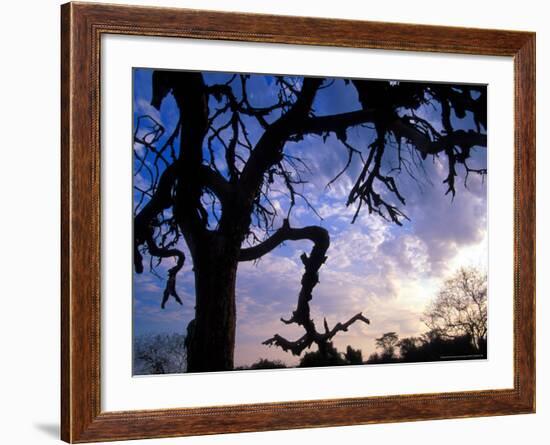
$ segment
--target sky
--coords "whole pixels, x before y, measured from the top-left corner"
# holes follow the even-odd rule
[[[347,196],[362,165],[358,158],[334,184],[326,186],[344,167],[349,153],[332,134],[324,141],[320,136],[306,136],[302,141],[285,144],[285,152],[303,159],[311,170],[303,174],[307,182],[301,190],[318,212],[318,216],[299,198],[289,220],[293,227],[316,224],[326,228],[332,237],[327,261],[320,271],[320,282],[315,288],[310,306],[313,318],[320,330],[325,316],[330,327],[360,312],[370,319],[371,325],[356,323],[347,331],[337,334],[333,341],[338,350],[345,351],[347,344],[362,350],[364,360],[375,350],[375,338],[394,330],[401,337],[417,335],[427,330],[421,320],[422,313],[446,280],[460,267],[471,266],[487,271],[487,199],[486,178],[471,174],[466,185],[460,168],[456,184],[456,196],[446,195],[447,163],[443,158],[429,158],[423,163],[425,174],[418,170],[415,180],[401,172],[396,182],[408,202],[402,209],[410,219],[400,227],[364,210],[351,225],[355,207],[345,205]],[[300,359],[278,348],[265,346],[262,342],[277,333],[293,341],[304,333],[297,325],[284,325],[279,318],[288,318],[295,309],[303,268],[299,255],[312,249],[309,241],[297,241],[284,244],[256,262],[239,263],[236,289],[237,315],[235,366],[249,365],[261,358],[278,359],[295,366]],[[134,273],[134,335],[165,332],[183,332],[194,315],[194,283],[190,255],[186,253],[187,261],[177,278],[178,292],[183,301],[181,306],[171,299],[164,310],[160,308],[166,273],[173,264],[172,260],[164,260],[153,274],[146,265],[143,275]],[[157,144],[166,140],[177,124],[178,112],[174,99],[169,95],[163,102],[159,112],[150,105],[152,69],[137,69],[133,71],[134,126],[140,116],[149,115],[167,129]],[[316,116],[358,110],[360,106],[353,85],[336,78],[319,92],[313,105]],[[273,76],[250,75],[248,95],[253,106],[270,106],[276,99],[276,88]],[[354,127],[347,132],[348,142],[366,152],[374,134],[367,128]],[[425,106],[416,113],[438,127],[437,108]],[[289,203],[285,194],[274,192],[270,198],[285,216]],[[472,166],[486,167],[486,149],[474,148]],[[232,75],[221,73],[203,73],[206,84],[228,81]],[[147,170],[143,168],[134,178],[135,186],[142,188],[149,182]],[[252,143],[261,135],[261,130],[251,121],[246,121]],[[151,154],[137,143],[133,150],[151,166]],[[470,115],[463,120],[453,119],[454,128],[470,128],[473,124]],[[391,169],[395,147],[390,147],[384,169]],[[228,171],[221,157],[218,165],[222,172]],[[138,205],[140,192],[134,191],[134,205]],[[274,227],[283,223],[280,215]],[[212,98],[211,109],[218,105]],[[182,242],[180,248],[188,252]]]

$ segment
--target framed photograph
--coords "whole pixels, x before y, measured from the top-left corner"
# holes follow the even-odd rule
[[[70,3],[62,5],[62,377],[62,439],[70,443],[433,419],[534,413],[535,407],[535,33],[115,5]]]

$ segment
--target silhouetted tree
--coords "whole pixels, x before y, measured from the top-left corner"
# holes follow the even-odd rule
[[[326,344],[323,352],[319,351],[320,350],[305,353],[303,357],[301,358],[299,366],[302,367],[309,367],[332,366],[342,365],[347,364],[345,360],[342,356],[336,349],[331,342]]]
[[[410,357],[416,356],[417,353],[420,347],[425,343],[422,338],[418,337],[407,337],[409,338],[404,338],[399,341],[398,344],[400,352],[399,356],[405,360]],[[409,360],[412,361],[417,361],[415,360]]]
[[[134,350],[133,355],[134,367],[133,371],[134,375],[180,373],[185,372],[186,362],[185,335],[174,333],[172,334],[154,334],[137,336],[134,340]]]
[[[344,357],[347,363],[352,365],[356,365],[363,364],[363,362],[362,351],[358,349],[354,349],[349,345],[348,345],[345,352]]]
[[[481,350],[485,347],[487,332],[487,275],[471,267],[458,270],[454,276],[447,280],[435,299],[429,306],[424,314],[423,320],[427,327],[439,337],[449,340],[467,336],[476,350]]]
[[[381,356],[383,360],[392,360],[395,356],[395,349],[399,342],[399,336],[394,332],[387,332],[380,337],[375,340],[377,348],[381,349]]]
[[[472,341],[469,335],[457,336],[451,339],[442,337],[436,332],[428,332],[419,337],[404,338],[399,342],[400,352],[400,361],[407,362],[419,362],[462,359],[470,359],[486,357],[486,351],[484,345],[480,348],[474,346]]]
[[[320,350],[308,352],[301,358],[299,366],[304,367],[338,366],[339,365],[357,365],[363,363],[361,350],[356,350],[348,345],[345,353],[340,353],[334,346],[332,342],[328,342],[323,351]]]
[[[459,174],[485,174],[485,168],[473,168],[469,162],[473,147],[486,147],[486,86],[356,80],[346,80],[347,87],[354,90],[360,106],[352,104],[347,112],[318,115],[312,106],[320,90],[333,87],[334,79],[282,76],[274,77],[272,103],[267,106],[256,106],[250,91],[250,75],[232,75],[223,83],[207,83],[201,72],[159,71],[153,72],[151,104],[159,110],[166,97],[172,95],[179,111],[178,123],[164,144],[157,143],[167,129],[150,116],[141,116],[137,121],[133,140],[149,157],[135,150],[136,174],[144,171],[149,179],[148,185],[135,185],[138,197],[134,218],[134,266],[137,273],[143,272],[143,253],[151,255],[151,266],[168,257],[176,261],[169,270],[162,299],[163,308],[170,297],[181,303],[176,284],[177,275],[184,265],[185,255],[176,246],[182,237],[191,254],[195,279],[195,317],[188,327],[188,371],[232,370],[236,324],[235,284],[239,262],[258,260],[285,241],[308,240],[314,244],[310,253],[300,256],[304,267],[296,308],[283,323],[300,325],[306,333],[293,342],[276,334],[264,342],[298,355],[314,344],[322,350],[338,332],[345,331],[356,321],[369,322],[361,313],[330,328],[325,321],[324,330],[318,331],[310,315],[310,304],[330,243],[328,231],[321,226],[293,227],[290,223],[295,202],[300,199],[310,204],[298,187],[304,183],[302,173],[309,168],[305,160],[291,156],[287,151],[288,144],[315,135],[321,145],[330,134],[335,136],[349,157],[344,170],[357,161],[361,167],[345,203],[355,206],[354,221],[363,208],[399,225],[408,218],[402,208],[406,201],[396,180],[402,171],[411,176],[422,171],[422,164],[428,157],[444,157],[448,170],[446,179],[447,193],[455,195],[455,180]],[[281,227],[274,227],[279,211],[271,200],[273,191],[282,189],[288,195],[290,204]],[[348,138],[348,131],[353,128],[366,132],[360,146],[354,146]],[[430,107],[433,117],[428,120],[421,111]],[[341,177],[342,171],[328,185]],[[457,130],[456,121],[463,122]]]
[[[279,360],[272,360],[261,358],[249,366],[240,366],[235,368],[235,370],[258,369],[279,369],[287,367],[285,363]]]
[[[261,359],[251,365],[249,369],[269,369],[286,368],[286,366],[282,361],[278,360]]]

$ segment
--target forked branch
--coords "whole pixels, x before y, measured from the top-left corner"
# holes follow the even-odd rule
[[[291,228],[287,220],[285,220],[283,226],[273,235],[265,241],[254,247],[241,250],[240,261],[247,261],[259,258],[272,250],[286,240],[310,239],[314,244],[309,256],[305,252],[300,256],[305,269],[301,281],[301,287],[298,298],[297,306],[288,320],[281,318],[282,322],[286,324],[294,323],[303,327],[306,332],[302,337],[295,341],[290,341],[277,334],[262,343],[270,346],[274,345],[291,352],[295,355],[299,355],[314,343],[318,346],[320,350],[324,350],[327,343],[340,331],[347,331],[350,325],[359,320],[369,325],[369,320],[360,313],[357,314],[344,323],[338,323],[330,330],[325,318],[324,323],[325,332],[318,332],[313,321],[310,316],[310,308],[309,303],[312,299],[313,288],[319,283],[319,270],[326,260],[326,253],[330,244],[330,238],[327,230],[318,226],[311,226],[297,229]]]

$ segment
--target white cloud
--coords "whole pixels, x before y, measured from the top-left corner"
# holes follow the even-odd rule
[[[486,188],[478,176],[471,176],[468,190],[462,183],[463,172],[456,179],[457,194],[453,201],[445,192],[446,162],[428,159],[423,163],[429,180],[415,181],[403,171],[396,181],[407,202],[401,209],[412,219],[401,228],[363,210],[354,225],[350,224],[355,211],[354,206],[345,206],[348,194],[362,167],[357,155],[347,170],[329,188],[325,187],[346,165],[348,154],[346,148],[332,134],[324,141],[320,136],[307,136],[298,143],[288,143],[284,151],[303,160],[312,171],[303,177],[310,182],[299,188],[323,218],[322,223],[299,198],[293,211],[292,226],[320,224],[330,230],[331,240],[327,261],[320,271],[320,283],[315,287],[311,308],[316,325],[321,328],[324,316],[331,326],[361,311],[372,321],[369,326],[358,323],[335,337],[336,346],[342,351],[347,344],[363,349],[365,359],[374,348],[374,339],[385,332],[396,331],[402,336],[418,335],[424,328],[420,320],[420,315],[443,281],[458,267],[469,263],[486,268]],[[237,281],[237,340],[235,353],[237,365],[250,364],[263,356],[295,364],[297,359],[279,349],[264,346],[260,343],[276,333],[293,340],[304,334],[298,326],[282,324],[278,318],[290,316],[296,305],[303,269],[299,255],[312,249],[309,241],[287,243],[264,257],[258,263],[240,263]],[[163,317],[184,327],[193,316],[194,297],[191,259],[186,251],[188,260],[178,277],[178,292],[184,296],[184,308],[170,303],[168,312],[158,309],[164,283],[150,274],[136,275],[135,281],[144,293],[143,301],[139,302],[139,316],[157,322]],[[164,102],[160,114],[144,98],[136,101],[136,113],[150,115],[157,120],[174,124],[177,112],[170,95]],[[273,185],[272,201],[278,213],[274,228],[279,227],[288,210],[289,200],[281,191],[285,188],[279,177]],[[373,135],[369,130],[355,128],[348,131],[348,141],[365,153]],[[252,98],[256,104],[273,101],[273,97],[259,94]],[[164,277],[173,260],[165,260],[159,268],[159,274]],[[255,141],[259,132],[251,132],[251,138]]]
[[[396,331],[401,337],[421,334],[425,328],[420,319],[425,306],[435,295],[439,287],[452,271],[464,264],[470,264],[475,260],[481,268],[486,250],[485,199],[483,191],[458,190],[463,196],[450,203],[438,189],[412,199],[410,207],[414,222],[404,227],[397,227],[364,212],[354,225],[349,224],[351,211],[338,201],[331,205],[325,202],[319,210],[325,220],[322,224],[331,228],[331,245],[327,254],[328,258],[320,273],[320,282],[314,290],[314,297],[311,303],[312,316],[320,329],[325,316],[330,326],[340,321],[345,321],[361,310],[371,321],[371,325],[356,324],[346,333],[339,333],[334,340],[337,347],[343,350],[347,344],[362,349],[366,359],[374,350],[374,339],[385,332]],[[287,243],[284,257],[278,249],[264,257],[257,265],[243,264],[239,270],[238,293],[240,319],[237,333],[244,346],[236,356],[244,363],[254,361],[252,357],[281,357],[280,351],[265,350],[260,342],[276,333],[295,339],[304,333],[298,329],[293,331],[277,320],[281,316],[288,317],[296,304],[303,268],[298,258],[302,251],[310,252],[311,242]]]

